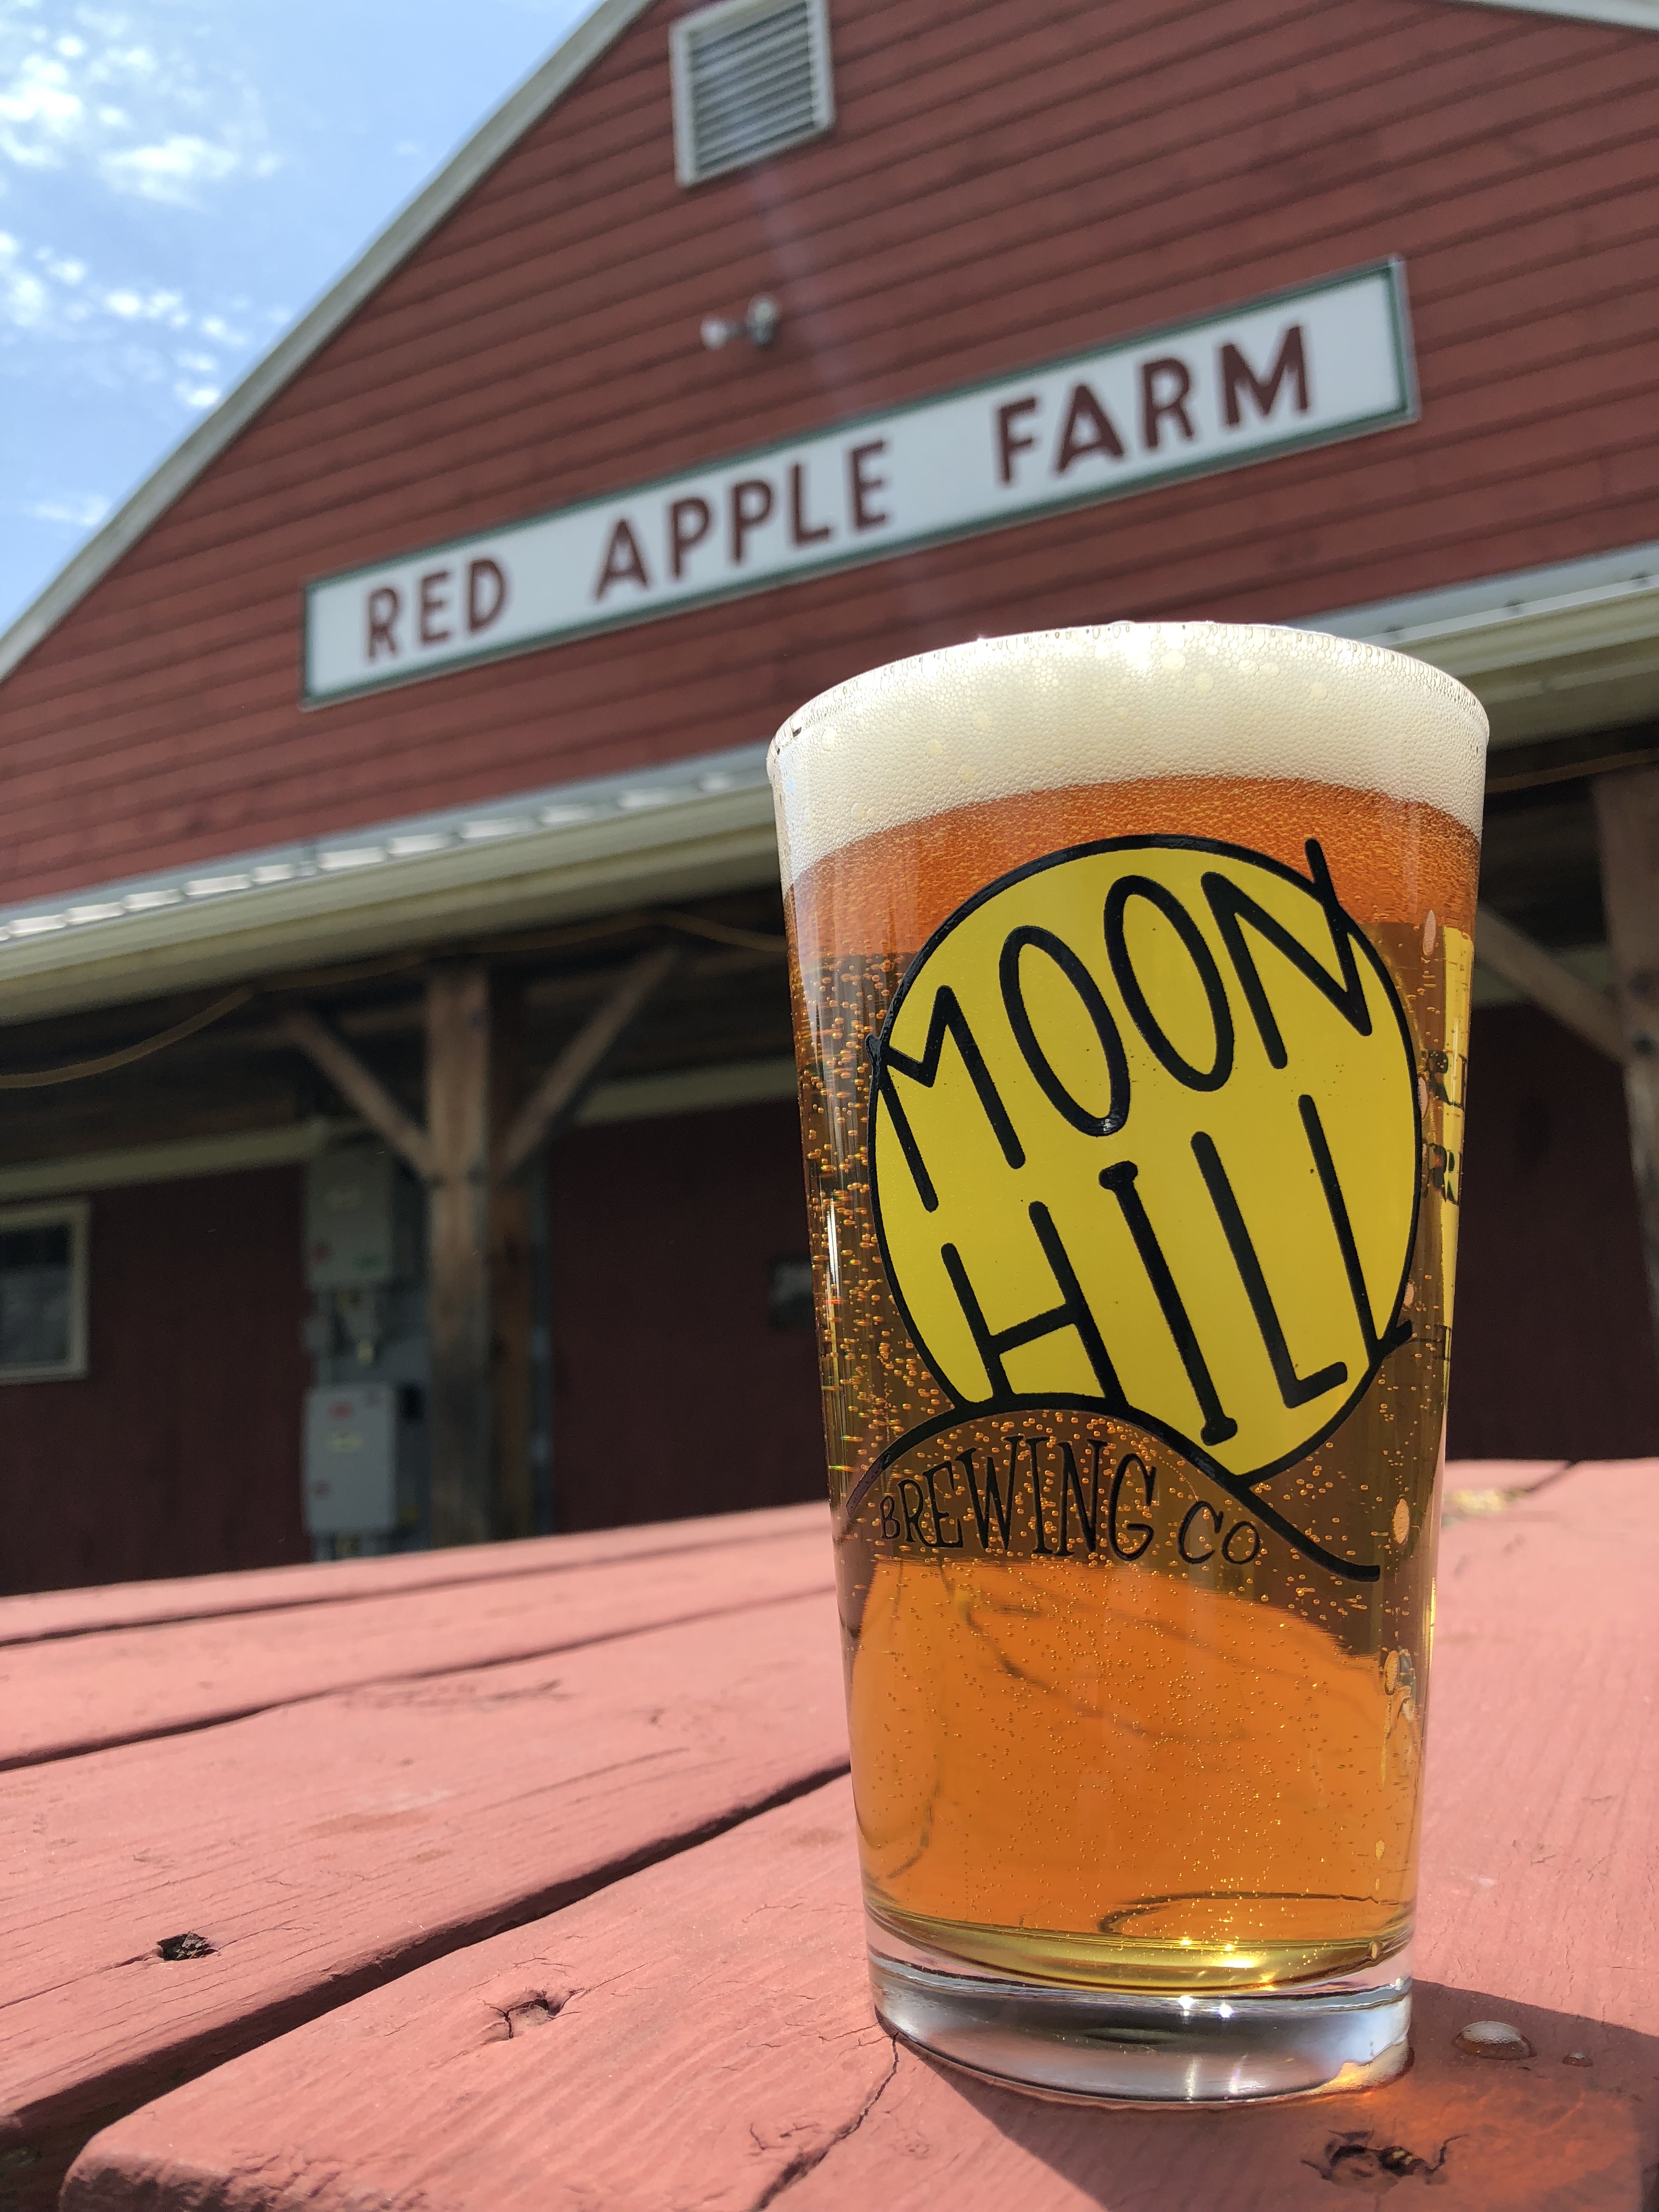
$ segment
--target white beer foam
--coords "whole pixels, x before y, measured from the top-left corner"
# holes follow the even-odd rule
[[[1128,623],[981,640],[886,665],[818,696],[790,717],[769,750],[785,886],[818,860],[860,839],[975,802],[1075,786],[1183,776],[1299,779],[1431,805],[1480,835],[1487,721],[1478,699],[1455,679],[1409,657],[1346,638],[1267,625]]]

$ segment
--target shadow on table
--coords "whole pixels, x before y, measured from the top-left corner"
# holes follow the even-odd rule
[[[1503,2212],[1654,2212],[1659,2163],[1659,2039],[1477,1992],[1419,1983],[1414,1998],[1412,2068],[1396,2081],[1366,2093],[1217,2112],[1102,2112],[1029,2100],[937,2069],[938,2087],[948,2087],[976,2167],[988,2160],[1011,2184],[1034,2160],[1109,2212],[1295,2212],[1346,2197],[1391,2197],[1390,2212],[1407,2212],[1423,2191],[1425,2212],[1487,2208]],[[1534,2047],[1534,2057],[1503,2060],[1465,2056],[1455,2037],[1470,2022],[1496,2020],[1513,2024]]]

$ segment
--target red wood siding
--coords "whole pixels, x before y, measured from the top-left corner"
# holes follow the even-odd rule
[[[287,1168],[94,1194],[90,1225],[89,1375],[83,1380],[0,1387],[0,1593],[283,1564],[310,1556],[301,1520],[301,1415],[309,1371],[299,1337],[307,1303],[301,1276],[301,1171]]]
[[[554,1511],[558,1528],[579,1528],[714,1513],[823,1498],[827,1481],[815,1337],[811,1328],[774,1330],[768,1321],[769,1266],[774,1259],[805,1255],[807,1235],[796,1108],[789,1102],[572,1132],[553,1151],[550,1210],[556,1396],[553,1419]]]
[[[1659,1375],[1649,1317],[1620,1076],[1614,1066],[1535,1008],[1484,1008],[1474,1016],[1448,1445],[1453,1458],[1602,1458],[1651,1454],[1659,1444]]]
[[[1131,615],[1297,616],[1659,537],[1659,448],[1643,434],[1659,313],[1659,228],[1650,139],[1659,40],[1634,29],[1427,0],[831,0],[840,124],[825,140],[686,193],[673,177],[665,0],[517,148],[5,684],[0,901],[46,895],[114,877],[765,737],[799,699],[870,663],[976,632]],[[305,579],[523,515],[1395,252],[1407,259],[1425,406],[1419,424],[316,711],[299,710],[299,593]],[[787,318],[771,350],[703,351],[697,324],[767,289]]]

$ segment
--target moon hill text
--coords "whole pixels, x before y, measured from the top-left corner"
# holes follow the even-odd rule
[[[1379,1326],[1356,1231],[1321,1107],[1322,1070],[1310,1065],[1286,1094],[1286,1121],[1267,1135],[1228,1137],[1226,1103],[1218,1097],[1211,1118],[1235,1154],[1231,1173],[1213,1136],[1201,1127],[1190,1134],[1190,1150],[1258,1332],[1266,1363],[1249,1398],[1274,1391],[1286,1411],[1309,1407],[1310,1445],[1337,1389],[1357,1392],[1412,1327],[1386,1311]],[[994,1328],[957,1243],[894,1247],[878,1182],[888,1268],[913,1334],[951,1400],[967,1414],[1042,1402],[1013,1384],[1008,1355],[1066,1331],[1075,1333],[1105,1412],[1182,1440],[1189,1415],[1136,1401],[1137,1373],[1121,1375],[1073,1263],[1079,1226],[1040,1197],[1008,1195],[1010,1237],[1032,1237],[1054,1287],[1055,1303]],[[1135,848],[1127,848],[1103,902],[1104,949],[1127,1019],[1163,1073],[1187,1092],[1222,1094],[1235,1070],[1239,1041],[1233,994],[1194,916],[1169,883],[1134,870]],[[1094,975],[1073,946],[1048,928],[1024,923],[1007,931],[985,1009],[996,999],[1030,1074],[1058,1119],[1086,1137],[1112,1138],[1131,1120],[1131,1074],[1122,1030]],[[1203,871],[1200,888],[1231,970],[1240,1009],[1273,1069],[1288,1069],[1291,1058],[1264,971],[1310,986],[1358,1037],[1373,1034],[1365,973],[1382,974],[1376,955],[1339,902],[1320,846],[1310,841],[1305,890],[1331,951],[1322,957],[1219,866]],[[912,988],[926,991],[928,967],[951,938],[951,924],[908,978],[879,1043],[872,1046],[876,1099],[925,1213],[938,1213],[942,1198],[914,1118],[918,1093],[934,1090],[951,1046],[1008,1170],[1021,1170],[1042,1133],[1018,1129],[957,988],[940,980],[933,993],[921,1051],[900,1049],[892,1040]],[[1346,1281],[1360,1355],[1300,1369],[1233,1182],[1247,1143],[1258,1176],[1270,1163],[1278,1183],[1316,1182],[1332,1238],[1319,1263]],[[1213,1279],[1185,1285],[1144,1195],[1137,1161],[1119,1157],[1099,1170],[1097,1187],[1114,1204],[1202,1419],[1198,1444],[1213,1449],[1240,1436],[1241,1422],[1223,1400],[1204,1341],[1227,1323]],[[1152,910],[1173,933],[1200,985],[1209,1031],[1192,1059],[1172,1041],[1138,972],[1125,921],[1134,907]],[[1024,1000],[1027,955],[1041,955],[1074,994],[1079,1024],[1094,1033],[1104,1063],[1107,1097],[1076,1097],[1047,1054]],[[939,1328],[944,1285],[928,1291],[935,1255],[990,1390],[988,1395],[955,1390],[930,1350],[912,1290],[927,1291]],[[1414,1066],[1403,1033],[1397,1079],[1414,1092]],[[974,1214],[982,1222],[990,1195],[975,1192]],[[1089,859],[1087,851],[1054,857],[1057,867]],[[1009,894],[995,890],[975,903],[989,908]],[[1281,1448],[1256,1462],[1286,1464]],[[1140,848],[1152,866],[1159,840]],[[1254,1419],[1239,1448],[1249,1457]]]

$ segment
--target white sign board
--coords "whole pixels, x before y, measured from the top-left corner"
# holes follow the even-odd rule
[[[1413,420],[1415,398],[1401,264],[1388,262],[1025,372],[847,423],[653,483],[313,583],[306,593],[305,692],[314,704],[781,584],[1310,446]]]

